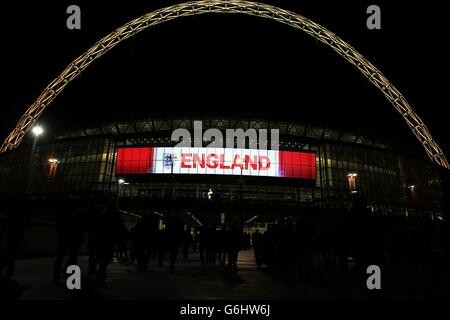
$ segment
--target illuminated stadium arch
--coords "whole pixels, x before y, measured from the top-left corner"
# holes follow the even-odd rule
[[[101,39],[76,59],[55,79],[51,82],[22,116],[14,129],[5,140],[0,148],[0,152],[4,152],[18,146],[26,133],[33,125],[45,109],[71,81],[78,77],[83,70],[122,41],[152,26],[181,17],[212,13],[238,13],[271,19],[301,30],[330,47],[336,52],[353,65],[371,82],[383,93],[393,106],[402,116],[413,133],[423,146],[430,160],[450,170],[450,165],[438,144],[434,140],[426,126],[420,118],[413,110],[403,96],[388,80],[380,71],[352,47],[330,31],[314,22],[298,14],[276,7],[251,1],[225,0],[200,0],[174,5],[151,12],[127,23]]]

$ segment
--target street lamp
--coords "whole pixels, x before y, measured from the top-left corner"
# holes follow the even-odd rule
[[[42,127],[38,125],[32,128],[32,130],[31,130],[35,137],[37,137],[43,134],[44,131]]]
[[[415,193],[416,188],[415,185],[410,185],[407,187],[410,191],[410,198],[411,212],[414,216],[415,212],[415,205],[416,191]],[[407,217],[409,216],[407,211]]]
[[[351,193],[356,193],[356,181],[357,173],[351,173],[347,174],[348,179],[349,189]]]
[[[212,197],[214,193],[211,188],[210,188],[207,194],[208,198],[208,200],[212,200]]]
[[[38,137],[42,135],[44,133],[44,129],[41,126],[37,125],[31,129],[31,131],[34,137],[32,147],[30,153],[28,165],[27,170],[27,177],[25,187],[25,193],[26,191],[26,186],[29,182],[31,178],[33,160],[37,143]]]
[[[55,179],[56,172],[57,168],[60,163],[60,160],[55,158],[50,158],[49,160],[48,158],[49,166],[50,166],[49,171],[48,180],[51,181]]]
[[[119,197],[122,184],[123,185],[127,185],[130,183],[128,183],[123,179],[121,178],[117,180],[118,186],[117,190],[116,205],[116,209],[118,209],[119,201]]]
[[[416,188],[415,185],[409,185],[408,188],[410,191],[411,196],[411,200],[414,201],[415,199],[415,192]]]

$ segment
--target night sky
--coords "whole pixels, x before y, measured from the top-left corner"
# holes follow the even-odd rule
[[[214,14],[179,19],[150,28],[121,44],[92,65],[55,100],[40,121],[50,133],[81,125],[137,117],[141,114],[168,115],[194,115],[221,114],[237,116],[265,117],[323,123],[364,130],[410,143],[421,150],[401,117],[378,90],[353,67],[329,48],[300,31],[266,19],[241,15],[220,15]],[[324,26],[348,42],[384,73],[403,94],[428,127],[449,158],[450,143],[445,112],[447,105],[447,82],[444,76],[448,74],[447,17],[441,1],[414,2],[406,1],[346,1],[270,1],[263,1],[296,12]],[[18,0],[3,8],[0,21],[2,30],[2,114],[0,122],[0,133],[2,140],[14,127],[19,117],[41,92],[68,64],[96,41],[121,25],[147,12],[173,4],[178,1],[60,1],[46,0],[27,3]],[[71,4],[79,4],[82,11],[82,30],[66,29],[66,7]],[[366,29],[366,7],[377,3],[382,9],[382,30]]]

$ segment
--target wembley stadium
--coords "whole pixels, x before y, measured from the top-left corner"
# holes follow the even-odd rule
[[[18,16],[25,33],[16,28],[6,34],[5,42],[11,50],[5,50],[3,110],[0,124],[0,297],[28,299],[105,299],[220,300],[347,299],[447,298],[450,266],[449,242],[450,172],[447,120],[440,115],[446,87],[433,72],[441,69],[442,59],[435,59],[439,47],[435,10],[424,15],[424,7],[343,3],[290,2],[280,7],[272,0],[262,3],[249,0],[196,0],[106,5],[92,2],[69,6],[39,3],[24,19],[23,4],[6,17],[7,27],[17,24]],[[400,17],[428,17],[436,32],[406,32]]]
[[[1,155],[0,191],[5,195],[25,187],[27,198],[39,203],[70,196],[85,200],[100,196],[113,197],[122,211],[132,214],[165,213],[171,210],[181,210],[195,218],[195,224],[220,224],[221,219],[247,222],[246,228],[263,227],[281,217],[296,216],[304,209],[318,212],[314,216],[318,219],[335,209],[349,209],[357,201],[363,200],[369,209],[388,215],[413,216],[442,220],[440,179],[436,167],[421,157],[411,155],[392,141],[328,126],[293,122],[257,119],[236,119],[219,117],[203,118],[169,118],[165,117],[109,123],[63,132],[51,138],[37,139],[37,143]],[[183,148],[190,154],[174,156],[181,148],[172,148],[176,143],[170,139],[175,129],[185,129],[192,133],[194,120],[201,120],[205,131],[213,127],[225,132],[230,129],[279,130],[279,151],[266,150],[270,171],[247,154],[244,159],[255,160],[253,163],[223,163],[223,155],[212,161],[207,152],[220,153],[217,148],[209,148],[204,140],[201,148]],[[234,150],[250,150],[223,148],[224,153]],[[168,165],[167,155],[175,157]],[[245,140],[247,148],[252,142],[249,138]],[[28,175],[27,165],[32,169]]]

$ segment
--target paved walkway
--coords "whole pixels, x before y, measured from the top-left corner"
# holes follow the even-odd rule
[[[219,268],[211,269],[199,265],[198,254],[192,254],[188,261],[178,261],[175,274],[170,274],[167,266],[160,268],[155,266],[156,260],[151,260],[148,272],[137,272],[133,265],[114,262],[108,267],[107,285],[102,288],[91,285],[83,278],[82,290],[68,290],[51,282],[53,258],[26,259],[17,261],[16,277],[20,291],[17,295],[19,299],[142,299],[170,300],[193,299],[227,299],[231,300],[242,299],[272,300],[301,299],[366,299],[365,278],[361,278],[352,273],[348,275],[322,271],[311,274],[310,279],[277,279],[264,270],[256,270],[253,251],[240,251],[237,272],[224,271]],[[383,297],[387,299],[401,298],[418,299],[450,298],[450,292],[448,287],[436,285],[430,274],[423,272],[404,271],[400,272],[392,272],[383,270]],[[79,262],[83,273],[87,270],[87,257],[81,257]],[[9,292],[17,292],[17,287]]]
[[[133,265],[114,262],[108,267],[108,274],[107,285],[102,288],[88,285],[86,281],[81,282],[84,288],[81,292],[69,291],[62,286],[57,286],[50,281],[54,258],[45,258],[21,260],[17,262],[17,278],[19,283],[26,286],[19,299],[64,299],[81,298],[116,299],[221,299],[291,299],[291,293],[283,283],[263,273],[256,270],[252,251],[242,251],[239,256],[239,269],[237,273],[223,271],[219,268],[212,269],[200,266],[197,254],[193,254],[186,262],[181,260],[177,263],[175,274],[170,274],[167,266],[169,261],[165,261],[165,267],[157,267],[155,260],[150,261],[149,272],[137,272]],[[87,257],[81,257],[79,262],[83,273],[87,269]]]

